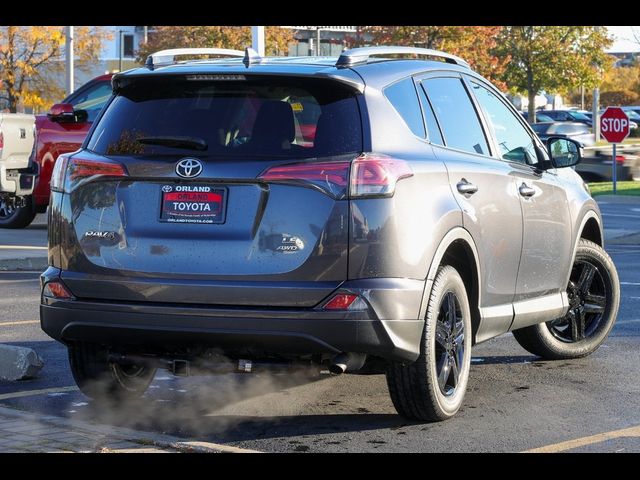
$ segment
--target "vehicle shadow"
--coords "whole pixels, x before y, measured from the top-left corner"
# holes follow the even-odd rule
[[[235,442],[269,438],[295,437],[309,435],[359,432],[386,429],[393,430],[422,422],[410,422],[396,414],[364,413],[269,416],[235,415],[218,415],[190,410],[189,406],[166,405],[160,408],[154,407],[154,415],[144,415],[133,418],[121,414],[116,417],[109,414],[102,409],[98,412],[91,408],[85,410],[86,420],[99,423],[138,430],[157,431],[172,435],[203,440],[207,439],[214,442]]]
[[[411,424],[397,414],[372,412],[365,408],[355,406],[347,400],[333,397],[328,391],[336,377],[306,378],[302,376],[283,377],[267,376],[225,375],[218,378],[216,382],[160,382],[160,388],[152,389],[142,398],[116,401],[107,397],[91,401],[88,406],[77,413],[74,418],[103,424],[142,430],[160,431],[179,436],[227,442],[253,440],[257,438],[281,437],[398,428]]]

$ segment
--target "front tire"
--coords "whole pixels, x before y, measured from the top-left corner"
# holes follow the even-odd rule
[[[35,210],[33,207],[33,197],[25,197],[25,206],[17,208],[10,205],[7,201],[0,198],[0,228],[15,229],[24,228],[30,225],[36,216]]]
[[[136,398],[143,395],[154,378],[157,369],[142,365],[130,365],[124,366],[108,361],[108,351],[104,348],[94,344],[80,342],[68,346],[69,361],[73,377],[82,393],[95,400],[105,400],[109,399],[122,400]]]
[[[413,364],[394,363],[387,368],[386,376],[391,399],[398,413],[407,419],[427,421],[441,421],[450,418],[457,413],[463,401],[469,376],[471,353],[471,314],[466,290],[462,279],[457,271],[451,266],[441,266],[434,281],[428,304],[420,355]]]
[[[620,287],[616,268],[608,254],[598,245],[582,238],[579,243],[567,290],[570,307],[565,317],[513,331],[513,335],[521,346],[532,354],[551,360],[580,358],[591,354],[602,344],[615,324],[620,301]]]

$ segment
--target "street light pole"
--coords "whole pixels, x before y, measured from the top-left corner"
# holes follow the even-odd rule
[[[265,57],[265,43],[264,26],[252,26],[252,47],[261,57]]]
[[[123,60],[123,31],[119,29],[119,43],[118,41],[119,47],[119,72],[122,72]]]
[[[596,143],[600,140],[600,127],[599,106],[599,89],[597,86],[593,91],[592,117],[593,119],[593,131]]]
[[[320,56],[321,51],[320,46],[321,48],[321,31],[320,27],[317,27],[316,32],[316,55],[319,56]]]
[[[67,96],[74,92],[74,44],[73,46],[74,26],[66,26],[65,31],[65,37],[66,35],[65,43],[66,77],[66,90]]]

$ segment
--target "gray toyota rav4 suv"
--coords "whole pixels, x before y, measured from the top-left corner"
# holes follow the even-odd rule
[[[95,398],[98,385],[117,398],[143,394],[159,367],[183,376],[200,371],[227,372],[305,366],[342,372],[385,373],[393,403],[400,415],[417,420],[442,420],[453,416],[462,404],[470,372],[471,346],[510,331],[527,351],[547,359],[577,358],[594,352],[613,328],[619,305],[619,284],[615,267],[603,248],[602,219],[586,185],[571,167],[581,159],[579,145],[566,138],[550,138],[544,145],[499,90],[469,68],[464,60],[442,52],[404,47],[376,47],[347,50],[340,57],[260,58],[253,50],[170,50],[149,56],[146,66],[113,76],[113,94],[79,151],[59,157],[52,177],[49,228],[49,268],[42,274],[41,323],[45,332],[68,347],[71,369],[79,388]],[[177,61],[181,54],[206,54],[225,58]]]

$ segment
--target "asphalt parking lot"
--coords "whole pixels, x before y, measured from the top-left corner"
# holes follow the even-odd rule
[[[174,435],[178,437],[270,452],[488,452],[521,451],[640,452],[640,439],[640,245],[632,239],[640,228],[640,204],[607,200],[601,202],[609,242],[607,248],[617,266],[622,286],[622,303],[614,333],[594,355],[580,360],[551,362],[538,359],[521,348],[510,334],[474,347],[471,374],[465,404],[457,416],[443,424],[410,423],[397,416],[389,398],[384,375],[323,376],[312,381],[302,376],[235,375],[177,378],[160,370],[145,398],[117,408],[91,402],[76,390],[67,363],[65,348],[50,339],[40,329],[38,319],[38,272],[0,272],[0,342],[35,348],[46,364],[36,379],[18,382],[0,382],[0,405],[26,411]],[[35,227],[26,236],[25,246],[40,246],[47,230]],[[0,245],[8,238],[0,229]]]

